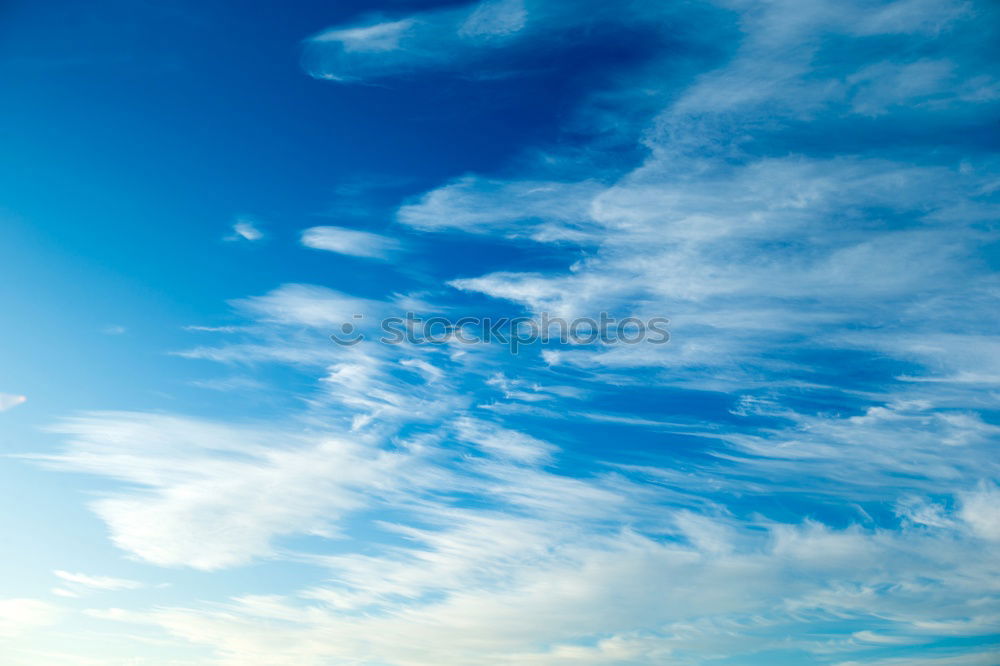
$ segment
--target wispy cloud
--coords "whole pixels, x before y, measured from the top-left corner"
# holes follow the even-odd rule
[[[35,629],[48,626],[57,623],[62,613],[58,606],[40,600],[27,598],[0,598],[0,638],[10,638]]]
[[[22,395],[0,393],[0,412],[10,409],[26,402],[27,398]]]
[[[305,246],[310,248],[366,258],[386,259],[401,247],[400,243],[395,239],[364,231],[333,226],[319,226],[304,230],[301,235],[301,243]]]
[[[304,65],[309,74],[315,77],[342,82],[350,82],[400,74],[425,68],[450,67],[482,57],[498,46],[506,44],[520,35],[526,26],[528,15],[524,0],[485,0],[479,3],[453,9],[432,10],[410,17],[391,19],[376,16],[349,26],[339,26],[322,31],[305,41]]]
[[[241,338],[182,352],[188,357],[249,365],[276,364],[302,378],[301,409],[266,421],[215,420],[147,411],[82,414],[56,424],[67,445],[40,463],[109,479],[115,486],[91,504],[121,550],[147,563],[212,571],[266,560],[311,564],[324,572],[313,581],[275,592],[141,609],[92,611],[92,619],[157,628],[170,640],[201,647],[207,664],[614,664],[798,663],[986,665],[1000,611],[997,440],[998,366],[995,271],[997,164],[960,129],[993,116],[995,76],[962,40],[982,38],[981,5],[948,0],[727,2],[710,9],[731,38],[668,94],[657,92],[677,49],[663,43],[623,89],[584,101],[600,111],[594,144],[447,182],[400,205],[395,219],[418,233],[461,232],[502,243],[522,239],[566,251],[566,265],[500,266],[448,276],[429,296],[355,297],[347,285],[288,284],[232,302],[240,327],[198,330]],[[491,58],[594,18],[568,19],[552,2],[486,2],[330,28],[307,41],[305,63],[311,75],[342,81],[363,81]],[[594,316],[599,311],[671,318],[671,343],[660,347],[591,344],[510,355],[496,346],[332,345],[328,336],[348,324],[367,334],[402,303],[426,316],[472,302],[492,312]],[[390,238],[329,225],[303,231],[303,246],[383,259],[398,248]],[[637,142],[638,163],[569,172],[564,166],[583,153],[602,154],[606,132]],[[666,34],[704,30],[699,22],[637,7],[614,8]]]
[[[60,596],[77,597],[88,592],[97,591],[118,591],[139,589],[145,587],[143,583],[133,580],[104,576],[96,576],[75,572],[71,572],[60,570],[54,570],[54,575],[61,580],[64,587],[53,589],[54,593]]]
[[[121,494],[94,502],[93,508],[108,524],[115,544],[147,561],[166,566],[182,565],[208,570],[231,566],[272,554],[274,537],[297,533],[333,534],[336,516],[364,503],[362,490],[401,475],[393,470],[404,462],[403,457],[377,451],[364,442],[344,440],[320,433],[313,435],[254,426],[240,427],[172,417],[124,413],[82,417],[62,424],[57,430],[73,438],[73,448],[64,455],[40,458],[58,466],[112,476],[146,491],[139,494]]]
[[[263,239],[264,235],[255,221],[243,218],[236,221],[232,227],[232,233],[225,239],[232,241],[240,241],[238,240],[253,242],[259,241]]]

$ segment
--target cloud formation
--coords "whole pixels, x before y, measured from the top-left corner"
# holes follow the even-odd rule
[[[394,239],[369,232],[333,226],[318,226],[304,230],[301,235],[301,244],[307,247],[348,255],[368,258],[385,259],[392,253],[400,248],[399,242]]]
[[[664,93],[659,74],[677,54],[665,47],[617,90],[596,92],[579,118],[601,119],[594,143],[453,180],[399,205],[395,220],[419,233],[466,233],[508,247],[512,241],[563,250],[569,261],[449,275],[423,292],[354,297],[349,288],[290,283],[231,303],[242,326],[202,331],[219,337],[216,344],[180,352],[186,357],[294,373],[307,385],[299,408],[270,421],[240,421],[141,411],[82,414],[56,425],[66,449],[37,459],[50,466],[105,477],[117,485],[91,504],[121,551],[148,564],[210,571],[278,561],[320,568],[310,582],[185,604],[90,611],[97,621],[160,631],[159,639],[198,649],[200,663],[217,665],[424,664],[919,664],[984,665],[995,661],[1000,572],[993,552],[1000,533],[996,248],[997,162],[972,136],[993,122],[997,104],[995,67],[961,44],[993,37],[991,6],[950,0],[725,2],[711,5],[717,21],[738,36],[720,59]],[[561,34],[571,22],[553,3],[501,1],[363,21],[324,30],[304,44],[310,74],[344,83],[460,68]],[[328,337],[347,322],[367,333],[404,305],[426,316],[478,306],[492,313],[670,317],[670,345],[535,347],[515,357],[495,345],[332,345]],[[337,226],[303,231],[303,246],[383,259],[395,248],[388,238]],[[637,143],[638,161],[627,168],[600,162],[607,131]],[[629,4],[630,19],[664,32],[702,29]],[[594,152],[582,177],[565,165]]]
[[[107,576],[96,576],[75,572],[70,572],[62,570],[56,570],[52,573],[61,580],[63,587],[53,589],[52,592],[58,596],[69,597],[77,597],[92,591],[118,591],[139,589],[145,587],[144,583],[137,581]]]
[[[235,241],[245,241],[254,242],[264,239],[264,234],[253,220],[247,219],[239,219],[232,225],[232,234],[226,237],[226,240]]]
[[[524,0],[485,0],[469,6],[428,11],[416,16],[394,19],[373,16],[353,25],[330,28],[311,37],[305,42],[304,65],[310,75],[318,78],[342,82],[356,82],[431,68],[446,67],[450,68],[485,57],[500,47],[507,47],[524,32],[528,15]]]
[[[27,398],[25,396],[12,394],[0,393],[0,412],[5,411],[26,402]]]
[[[12,638],[29,631],[54,624],[58,621],[60,614],[58,607],[40,600],[27,598],[0,598],[0,639]]]

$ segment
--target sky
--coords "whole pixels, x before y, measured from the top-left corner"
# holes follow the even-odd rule
[[[535,665],[804,666],[994,666],[1000,662],[1000,279],[1000,67],[1000,6],[987,0],[555,0],[268,2],[106,0],[100,3],[7,1],[0,6],[0,470],[5,510],[0,513],[0,653],[4,666],[398,666]],[[474,334],[482,321],[600,318],[669,322],[661,339],[525,340],[519,345]],[[470,320],[473,338],[381,335],[408,315],[456,334]]]

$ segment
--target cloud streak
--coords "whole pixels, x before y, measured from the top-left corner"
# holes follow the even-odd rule
[[[347,255],[367,258],[382,259],[387,259],[391,254],[400,249],[400,243],[394,239],[368,232],[340,227],[330,226],[318,226],[304,230],[301,235],[301,244],[307,247]]]
[[[232,225],[232,234],[226,237],[226,240],[233,241],[241,241],[256,242],[261,240],[265,237],[263,233],[259,228],[257,223],[249,219],[239,219]]]
[[[26,402],[27,398],[22,395],[0,393],[0,412],[5,411],[22,404]]]
[[[485,0],[479,3],[455,9],[433,10],[420,15],[396,20],[372,17],[353,25],[325,30],[306,40],[303,59],[305,69],[313,77],[347,83],[392,76],[423,69],[445,67],[450,68],[485,57],[500,46],[509,46],[524,30],[528,15],[524,0]]]

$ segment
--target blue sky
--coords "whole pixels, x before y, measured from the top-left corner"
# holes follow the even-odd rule
[[[993,3],[955,0],[740,0],[600,3],[541,0],[301,3],[14,2],[0,8],[0,304],[0,476],[4,489],[0,646],[5,664],[271,666],[477,664],[994,666],[1000,640],[999,320],[998,9]],[[669,318],[669,344],[529,344],[513,355],[503,343],[383,344],[376,337],[380,318],[422,316]],[[329,339],[348,321],[367,337],[351,347]]]

